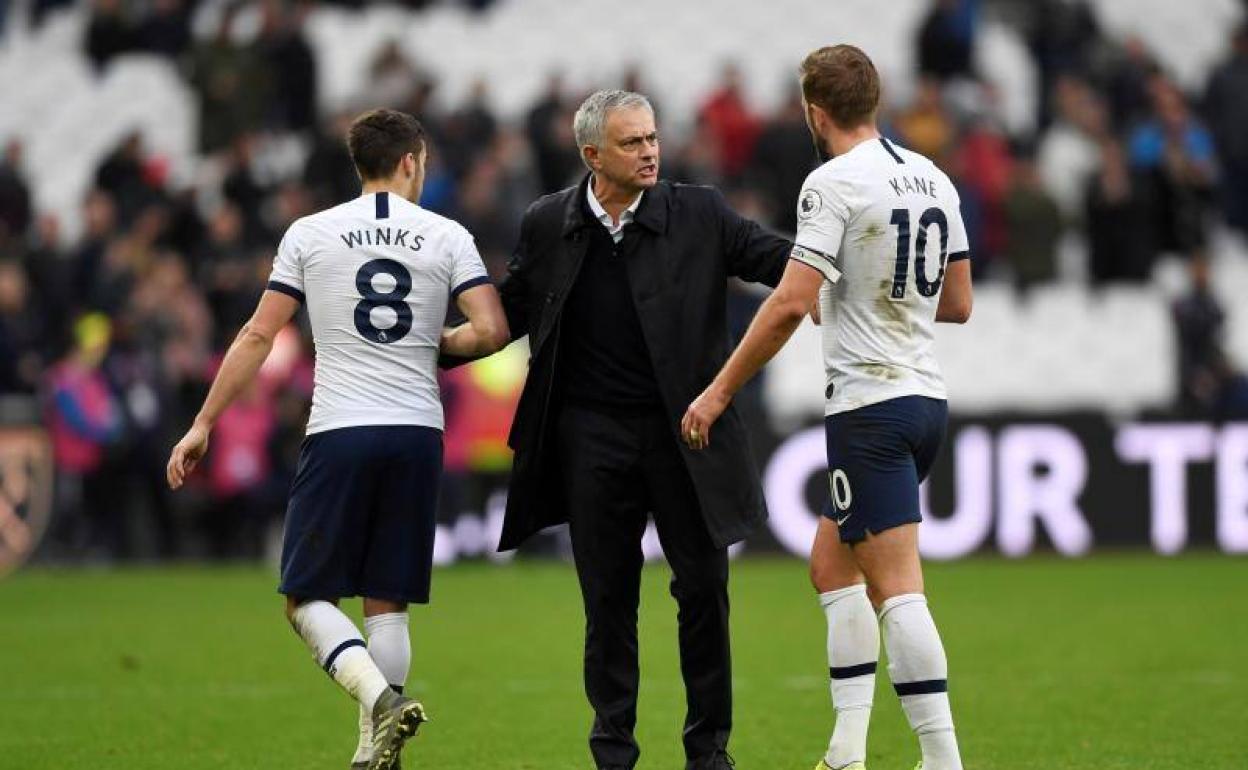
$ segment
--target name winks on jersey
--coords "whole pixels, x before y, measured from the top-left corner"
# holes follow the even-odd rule
[[[385,245],[406,247],[415,252],[420,252],[425,235],[418,234],[414,235],[407,229],[386,227],[374,227],[354,230],[339,235],[348,248],[353,248],[364,245],[375,246]]]

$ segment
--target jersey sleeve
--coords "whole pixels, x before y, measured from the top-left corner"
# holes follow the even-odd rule
[[[463,292],[474,287],[490,283],[490,279],[471,235],[466,230],[461,232],[460,237],[453,252],[453,257],[450,286],[451,298],[455,299]]]
[[[817,180],[813,172],[807,179],[798,200],[798,223],[795,241],[790,258],[817,269],[829,281],[835,283],[841,278],[841,272],[838,260],[841,244],[850,216],[849,205],[834,183]]]
[[[298,244],[299,238],[294,225],[288,229],[279,245],[267,286],[271,290],[286,294],[303,303],[305,299],[302,258],[302,251]]]
[[[960,209],[960,198],[955,189],[951,206],[952,216],[948,217],[949,231],[947,246],[947,262],[953,262],[970,258],[968,237]]]

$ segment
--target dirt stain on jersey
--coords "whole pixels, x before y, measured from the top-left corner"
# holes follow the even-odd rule
[[[908,339],[911,334],[911,325],[906,313],[906,300],[893,301],[890,297],[892,285],[891,281],[883,280],[879,285],[881,295],[876,298],[873,303],[881,329],[884,333],[899,339]]]
[[[899,380],[901,376],[897,369],[887,364],[879,363],[868,363],[861,366],[864,373],[872,377],[890,382],[895,382]]]
[[[861,245],[880,239],[885,233],[885,229],[879,223],[872,223],[854,239],[855,244]]]

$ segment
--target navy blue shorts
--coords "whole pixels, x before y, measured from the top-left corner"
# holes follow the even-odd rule
[[[429,597],[437,499],[442,466],[442,432],[424,426],[360,426],[314,433],[304,440],[286,514],[279,593],[301,599],[332,599],[355,596],[413,603],[428,603]]]
[[[919,486],[929,472],[944,438],[947,419],[947,402],[920,396],[906,396],[828,416],[825,420],[831,498],[823,514],[837,523],[841,542],[854,543],[862,541],[868,532],[875,534],[904,524],[921,522]]]

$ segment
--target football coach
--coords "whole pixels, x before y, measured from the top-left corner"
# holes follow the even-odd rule
[[[680,662],[688,699],[683,739],[689,769],[730,768],[727,746],[732,722],[727,547],[752,533],[767,516],[743,421],[730,407],[716,428],[716,441],[703,451],[691,451],[678,438],[684,409],[714,377],[731,350],[725,319],[726,281],[733,276],[775,287],[788,259],[792,244],[735,213],[714,188],[660,181],[660,145],[652,107],[643,95],[622,91],[599,91],[586,98],[574,117],[574,137],[589,172],[578,186],[539,199],[528,209],[500,292],[514,339],[529,335],[531,363],[509,439],[515,454],[500,550],[513,549],[542,528],[567,521],[586,615],[584,674],[586,693],[596,716],[588,739],[597,768],[633,768],[640,754],[634,735],[639,677],[637,627],[643,532],[651,514],[673,576],[670,589],[678,604]]]

